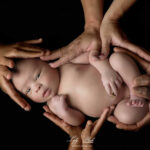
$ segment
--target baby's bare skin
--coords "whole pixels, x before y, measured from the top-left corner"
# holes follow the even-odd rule
[[[117,104],[121,99],[129,96],[129,92],[127,87],[123,84],[119,90],[117,96],[111,96],[107,94],[101,80],[101,76],[99,73],[93,66],[89,65],[79,65],[70,63],[70,64],[63,65],[60,69],[60,73],[61,77],[58,94],[63,94],[68,96],[67,100],[69,105],[70,106],[78,110],[79,110],[85,114],[92,117],[99,117],[104,109],[109,106],[113,104]]]
[[[126,71],[121,72],[123,78],[128,87],[124,84],[120,85],[116,88],[117,90],[117,96],[110,95],[109,91],[106,91],[106,87],[102,79],[104,74],[103,73],[104,70],[111,71],[111,74],[116,74],[114,70],[112,71],[112,67],[109,65],[107,60],[106,64],[99,62],[102,65],[95,66],[90,65],[88,61],[85,63],[88,58],[86,54],[86,59],[82,62],[85,64],[80,64],[69,63],[64,65],[57,69],[51,68],[48,64],[37,59],[28,60],[24,60],[17,65],[18,73],[13,75],[13,82],[16,88],[21,92],[27,95],[31,99],[36,102],[47,102],[47,104],[53,112],[59,117],[68,123],[76,126],[82,124],[86,115],[93,117],[99,117],[105,108],[114,104],[119,103],[122,99],[129,98],[131,94],[131,90],[129,93],[129,89],[131,87],[126,80],[127,79],[125,75]],[[120,69],[117,69],[118,64],[116,61],[115,57],[111,57],[111,61],[112,65],[116,71],[120,73],[120,71],[126,67],[125,62],[121,63]],[[120,76],[116,75],[108,83],[110,84],[115,83],[116,79],[118,80]],[[127,76],[130,80],[130,84],[133,79],[130,78],[132,74]],[[83,56],[80,59],[79,63],[83,60]],[[101,66],[101,68],[97,69],[95,68]],[[119,58],[123,55],[119,55]],[[75,62],[77,63],[77,58]],[[130,64],[126,65],[131,66]],[[121,62],[122,58],[119,62]],[[133,68],[131,67],[130,70]],[[63,96],[66,95],[67,97]]]

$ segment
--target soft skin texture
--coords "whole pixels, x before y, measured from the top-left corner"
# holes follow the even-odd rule
[[[17,74],[14,77],[13,81],[16,87],[16,88],[20,88],[18,84],[23,78],[25,85],[22,87],[26,87],[27,85],[33,89],[28,93],[28,97],[32,99],[37,100],[37,96],[40,95],[38,98],[42,98],[41,94],[43,91],[43,87],[48,86],[53,93],[53,97],[49,93],[47,99],[42,99],[39,101],[43,102],[47,101],[47,103],[51,110],[58,116],[68,123],[76,126],[84,122],[84,114],[93,117],[99,117],[105,108],[118,103],[122,99],[130,96],[128,88],[124,84],[119,88],[116,96],[108,95],[104,87],[101,79],[103,75],[99,73],[96,69],[89,64],[85,65],[69,63],[62,66],[57,70],[55,69],[49,68],[49,65],[42,61],[34,59],[27,61],[23,60],[20,64],[20,69],[25,68],[26,75],[29,79],[30,86],[29,86],[28,81],[25,81],[24,74],[18,73],[18,77],[16,79],[20,77],[20,81],[16,82],[15,78]],[[42,74],[35,81],[34,69],[36,70],[38,65],[38,69],[39,68],[47,70]],[[55,75],[54,79],[52,78],[48,79],[48,75],[53,77],[53,72]],[[60,81],[55,77],[59,72]],[[32,95],[32,90],[35,92],[37,91],[38,93]],[[32,85],[40,83],[38,87]],[[46,79],[43,79],[43,76],[46,76]],[[116,55],[117,57],[123,55]],[[125,65],[122,62],[121,65]]]
[[[21,60],[18,62],[16,67],[17,69],[16,73],[13,75],[13,79],[12,79],[15,86],[18,90],[20,92],[26,95],[31,99],[36,102],[45,102],[49,99],[53,97],[57,93],[58,89],[59,81],[59,75],[57,70],[49,67],[46,62],[43,62],[38,59],[23,59],[25,60]],[[47,94],[50,93],[47,97],[47,95],[43,96],[45,90],[49,90],[47,92]]]
[[[42,38],[38,39],[26,41],[19,42],[11,44],[0,44],[0,87],[2,90],[4,92],[9,95],[11,99],[15,102],[22,108],[27,111],[29,111],[31,108],[29,104],[26,100],[21,97],[9,80],[10,80],[12,76],[12,72],[8,69],[11,68],[13,68],[15,65],[14,61],[13,63],[13,58],[32,58],[39,57],[44,55],[44,49],[36,46],[32,44],[38,44],[42,42]]]
[[[114,116],[121,122],[127,124],[136,124],[134,123],[138,122],[145,117],[145,116],[148,112],[149,111],[149,107],[148,102],[144,101],[142,101],[143,103],[143,107],[135,107],[129,106],[127,102],[129,101],[129,99],[125,99],[123,100],[117,104],[116,108],[114,112]]]

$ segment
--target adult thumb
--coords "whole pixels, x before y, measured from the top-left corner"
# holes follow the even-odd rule
[[[110,44],[106,41],[102,41],[102,47],[100,56],[99,56],[101,60],[105,60],[103,59],[107,58],[108,54],[109,56],[110,48]]]

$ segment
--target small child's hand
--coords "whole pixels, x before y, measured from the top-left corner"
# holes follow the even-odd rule
[[[106,71],[101,74],[102,76],[102,81],[106,91],[109,95],[113,95],[117,96],[118,92],[118,89],[121,87],[122,81],[123,83],[122,79],[118,73],[112,69],[110,69]]]
[[[61,114],[61,115],[67,110],[68,106],[66,100],[66,95],[58,95],[54,96],[48,103],[48,107],[49,106],[53,113],[57,114],[55,115]]]

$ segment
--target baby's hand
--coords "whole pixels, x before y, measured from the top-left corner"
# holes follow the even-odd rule
[[[53,97],[48,103],[48,105],[54,114],[55,113],[57,115],[59,115],[62,114],[60,115],[64,114],[65,110],[66,111],[68,107],[66,100],[66,95],[57,95]]]
[[[103,84],[107,93],[110,95],[115,95],[116,97],[118,93],[118,89],[121,87],[122,81],[123,83],[122,79],[118,73],[112,69],[110,69],[106,71],[101,74]]]

